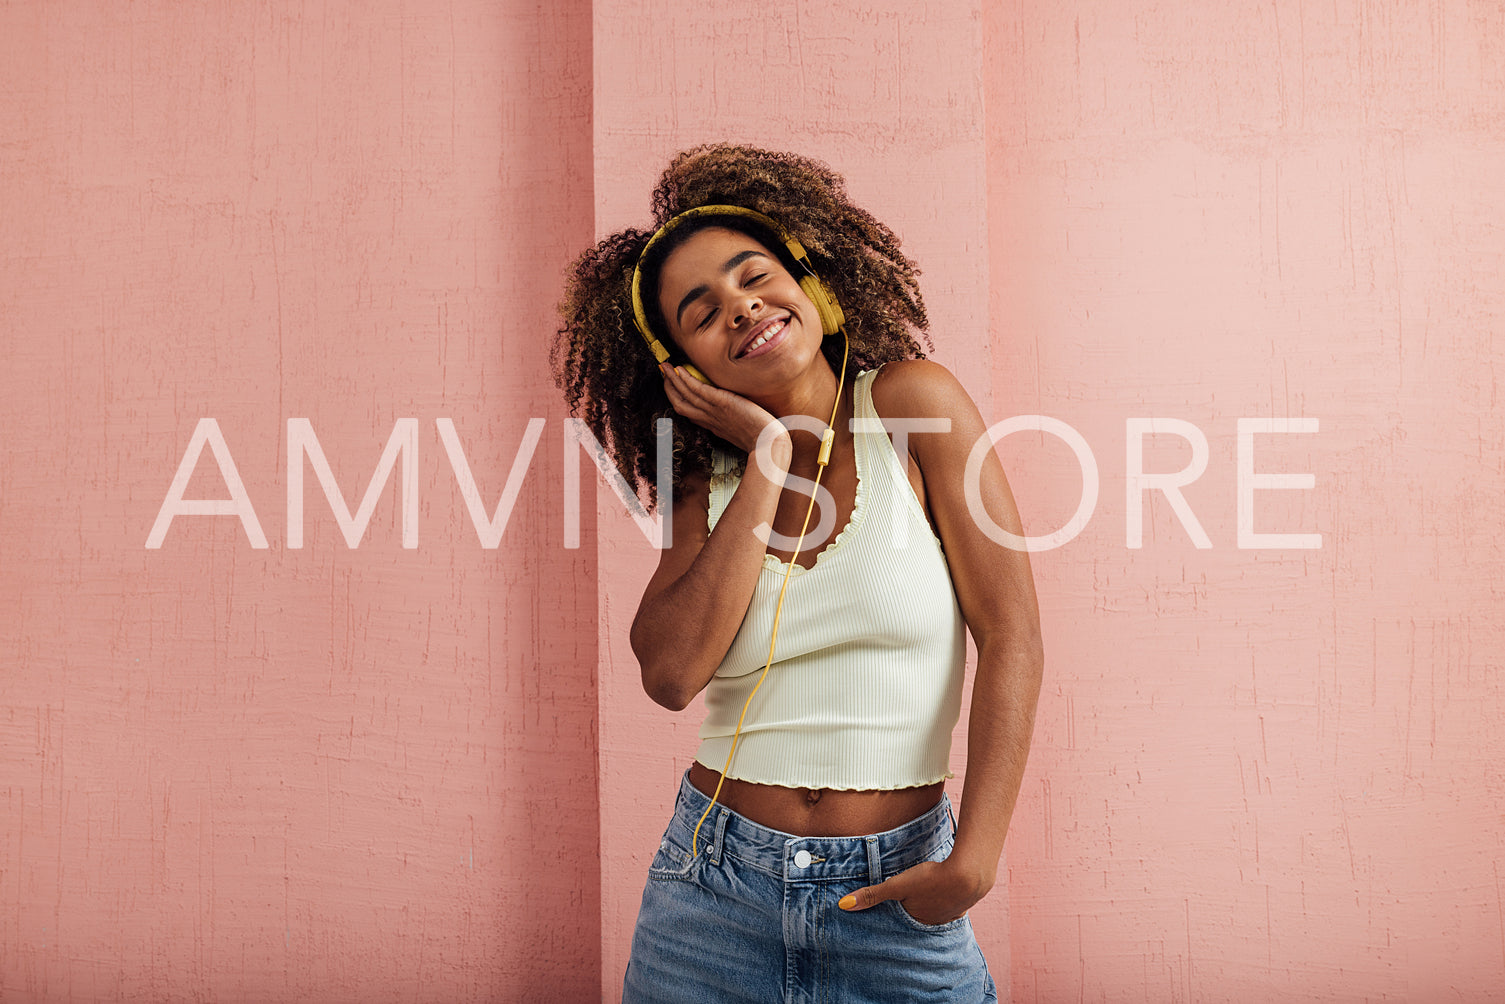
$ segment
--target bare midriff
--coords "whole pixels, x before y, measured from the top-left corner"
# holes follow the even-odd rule
[[[859,836],[886,831],[905,824],[933,808],[941,799],[945,782],[891,790],[855,790],[800,788],[761,784],[728,778],[722,785],[716,802],[760,825],[797,836]],[[721,773],[696,761],[689,768],[690,783],[709,798],[715,795]]]

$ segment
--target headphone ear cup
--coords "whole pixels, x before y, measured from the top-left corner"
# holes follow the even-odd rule
[[[827,336],[837,333],[845,322],[844,313],[839,303],[822,280],[813,275],[805,275],[798,280],[807,297],[813,302],[821,321],[823,334]]]

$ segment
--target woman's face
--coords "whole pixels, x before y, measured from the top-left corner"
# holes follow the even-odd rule
[[[819,351],[823,336],[818,312],[802,288],[772,251],[755,239],[736,230],[718,227],[698,231],[670,254],[662,267],[658,293],[659,305],[672,338],[689,359],[716,386],[749,396],[772,391],[793,381],[815,361],[825,362]]]

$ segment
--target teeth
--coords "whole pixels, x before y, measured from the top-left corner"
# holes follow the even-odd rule
[[[753,342],[744,353],[750,352],[763,344],[780,331],[786,322],[781,320],[773,325],[768,329]]]

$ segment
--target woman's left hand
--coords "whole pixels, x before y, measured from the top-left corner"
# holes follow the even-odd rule
[[[953,856],[943,861],[923,861],[875,885],[861,888],[839,901],[840,908],[847,910],[863,910],[887,900],[896,900],[914,920],[927,925],[941,925],[961,917],[991,889],[992,881],[979,869],[970,867]]]

